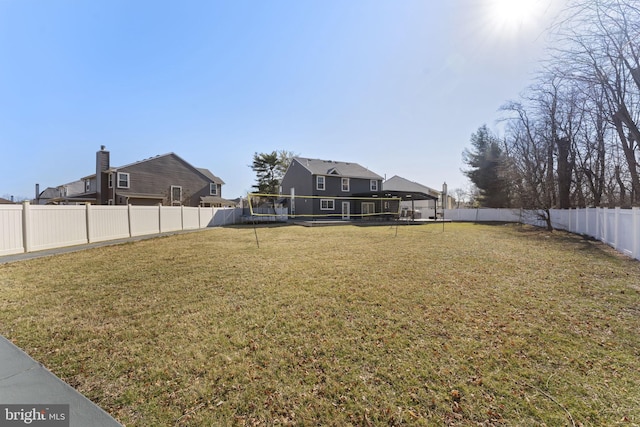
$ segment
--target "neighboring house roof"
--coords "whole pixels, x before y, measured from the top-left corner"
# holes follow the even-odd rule
[[[196,167],[197,170],[215,183],[218,184],[225,184],[223,180],[210,172],[208,169],[204,168],[198,168]]]
[[[69,197],[76,195],[80,195],[85,194],[85,183],[82,179],[75,181],[59,186],[59,188],[66,188],[66,196]]]
[[[50,199],[58,197],[60,197],[60,192],[58,188],[48,187],[46,189],[41,192],[38,196],[39,199]]]
[[[225,184],[224,181],[210,172],[208,169],[195,167],[186,161],[176,154],[172,152],[160,155],[159,155],[145,159],[121,166],[117,167],[111,167],[110,170],[117,170],[127,168],[147,161],[157,159],[163,157],[169,156],[173,156],[193,170],[198,173],[202,175],[207,179],[212,181],[217,184]]]
[[[376,174],[368,169],[356,163],[350,162],[345,162],[298,157],[294,157],[295,160],[309,171],[313,175],[332,175],[352,178],[375,179],[383,179],[380,175]]]
[[[441,193],[436,190],[413,181],[395,175],[391,178],[383,182],[382,186],[383,190],[390,191],[400,191],[409,192],[424,193],[435,197],[439,197]]]
[[[4,199],[5,198],[0,198],[0,204],[13,204],[15,203],[10,200]]]

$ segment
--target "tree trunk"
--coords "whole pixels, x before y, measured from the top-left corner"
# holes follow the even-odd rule
[[[632,196],[631,204],[636,206],[639,202],[638,197],[640,193],[640,177],[638,173],[638,165],[634,148],[634,141],[640,140],[640,132],[631,118],[625,106],[621,106],[620,110],[614,115],[613,120],[615,126],[620,140],[628,167],[632,182],[631,192]],[[628,128],[630,139],[625,135],[623,123]]]
[[[623,181],[622,180],[620,172],[620,166],[616,165],[615,168],[615,178],[619,186],[620,190],[620,195],[619,206],[624,207],[625,205],[626,193],[626,189]]]
[[[558,191],[558,205],[560,209],[569,209],[570,207],[571,167],[570,169],[569,154],[570,142],[569,138],[565,137],[556,139],[556,144],[558,152],[557,161]]]

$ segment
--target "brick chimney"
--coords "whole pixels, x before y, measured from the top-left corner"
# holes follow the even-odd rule
[[[103,204],[107,204],[108,200],[108,172],[110,165],[110,153],[106,150],[104,144],[96,154],[96,204],[102,205]]]

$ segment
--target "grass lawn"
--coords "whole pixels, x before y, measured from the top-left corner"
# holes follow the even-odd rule
[[[292,425],[454,425],[584,426],[640,425],[640,263],[618,255],[603,244],[560,232],[551,233],[517,225],[459,224],[387,227],[342,226],[307,228],[297,226],[257,228],[258,248],[253,227],[219,228],[0,266],[0,332],[127,426]]]

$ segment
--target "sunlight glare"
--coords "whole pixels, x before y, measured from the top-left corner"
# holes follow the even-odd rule
[[[488,18],[495,30],[505,33],[506,36],[527,30],[534,26],[540,17],[542,6],[540,0],[488,0]]]

